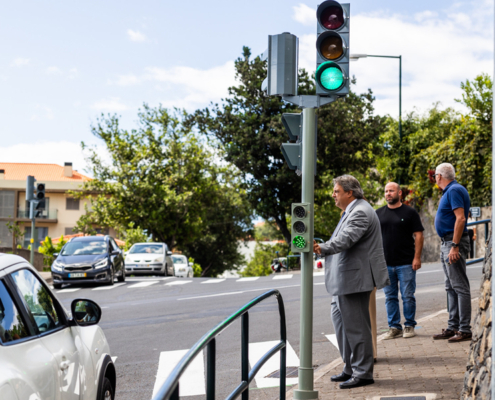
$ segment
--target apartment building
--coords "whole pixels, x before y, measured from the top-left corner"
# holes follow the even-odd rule
[[[81,189],[82,183],[91,179],[73,169],[72,163],[66,162],[64,166],[53,164],[15,163],[0,163],[0,247],[9,247],[14,246],[14,239],[7,226],[8,221],[17,223],[24,234],[22,242],[23,247],[27,247],[32,236],[31,227],[31,221],[29,217],[29,205],[26,201],[26,179],[28,175],[33,175],[38,183],[45,183],[46,191],[46,200],[44,209],[39,210],[36,220],[35,241],[35,248],[39,248],[39,242],[49,236],[53,238],[72,234],[77,221],[85,212],[85,205],[89,205],[87,199],[75,199],[66,192],[70,190],[76,191]]]

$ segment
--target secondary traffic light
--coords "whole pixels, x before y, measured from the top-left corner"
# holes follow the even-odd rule
[[[45,184],[43,183],[37,183],[36,185],[36,189],[35,200],[39,201],[44,203],[45,199]]]
[[[291,217],[292,217],[291,242],[291,246],[292,252],[296,252],[300,253],[312,251],[313,247],[312,240],[313,233],[312,220],[313,208],[311,203],[293,203]]]
[[[286,113],[282,115],[282,122],[288,134],[290,140],[298,142],[294,143],[282,143],[281,150],[283,155],[290,169],[298,171],[302,171],[302,145],[301,141],[302,135],[302,113]]]
[[[333,0],[326,0],[318,6],[317,13],[317,39],[316,43],[317,51],[317,67],[315,76],[316,80],[316,94],[321,96],[328,95],[346,96],[349,92],[349,45],[350,23],[350,4],[341,4]]]
[[[34,176],[27,176],[26,187],[26,200],[27,202],[32,201],[35,199],[34,194],[35,188],[36,190],[35,184],[36,178],[35,180]]]

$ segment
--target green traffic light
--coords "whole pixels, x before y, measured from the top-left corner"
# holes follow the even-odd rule
[[[344,82],[344,75],[342,71],[338,66],[338,65],[330,61],[323,63],[317,68],[316,74],[316,78],[320,85],[325,89],[330,91],[334,91],[338,89],[343,86]]]
[[[293,240],[293,243],[296,248],[302,249],[306,247],[306,240],[301,236],[295,236]]]

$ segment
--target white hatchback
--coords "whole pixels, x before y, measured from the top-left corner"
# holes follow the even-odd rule
[[[101,317],[101,309],[95,302],[85,299],[75,299],[71,306],[71,313],[67,312],[43,280],[32,266],[19,256],[0,254],[0,400],[113,400],[116,386],[116,371],[110,355],[109,346],[102,330],[97,324]]]
[[[184,277],[191,278],[195,275],[194,274],[192,266],[192,263],[189,263],[187,257],[183,255],[175,254],[173,254],[172,257],[174,268],[174,275],[177,277]]]

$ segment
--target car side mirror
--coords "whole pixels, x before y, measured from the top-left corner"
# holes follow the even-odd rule
[[[59,256],[59,253],[53,253],[53,257],[55,257],[55,258]]]
[[[173,254],[172,251],[167,251],[166,254],[168,255],[172,255]]]
[[[98,324],[101,318],[102,312],[100,307],[94,301],[86,299],[76,299],[72,301],[71,306],[72,318],[75,323],[80,326],[89,326]]]
[[[116,250],[115,250],[111,252],[110,255],[115,256],[120,254],[120,252]]]

